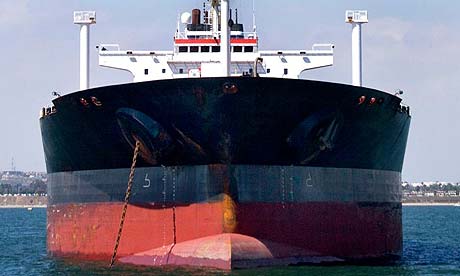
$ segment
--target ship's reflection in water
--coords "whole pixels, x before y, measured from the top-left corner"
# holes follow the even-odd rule
[[[111,268],[109,268],[109,262],[106,263],[102,262],[84,262],[67,259],[58,259],[60,260],[52,259],[52,267],[50,267],[50,275],[54,275],[53,272],[59,274],[63,273],[63,275],[118,275],[129,276],[152,275],[198,275],[229,275],[229,273],[221,270],[202,268],[202,269],[191,267],[176,267],[172,266],[158,267],[148,267],[120,264],[116,264]]]

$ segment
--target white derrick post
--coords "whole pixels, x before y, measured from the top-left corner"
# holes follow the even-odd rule
[[[221,5],[221,56],[221,61],[223,68],[223,76],[230,77],[231,58],[230,43],[230,27],[228,23],[229,21],[229,4],[230,0],[222,0]]]
[[[84,90],[89,88],[89,37],[90,29],[88,24],[81,24],[80,27],[80,90]]]
[[[368,22],[368,18],[367,11],[346,11],[346,22],[352,24],[352,84],[355,86],[362,86],[362,36],[361,25]]]
[[[74,11],[74,24],[80,25],[80,90],[85,90],[89,88],[89,56],[90,34],[90,25],[96,23],[96,13],[93,11]]]
[[[353,85],[358,86],[362,86],[362,48],[361,27],[361,23],[353,23],[352,26],[352,81]]]

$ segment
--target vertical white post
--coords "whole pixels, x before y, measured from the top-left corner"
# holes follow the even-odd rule
[[[213,36],[214,34],[217,38],[218,33],[219,19],[218,3],[219,2],[214,2],[211,7],[212,19],[212,28]]]
[[[230,44],[230,28],[228,24],[229,18],[229,4],[230,0],[222,0],[221,5],[221,61],[223,68],[223,76],[230,76],[231,59]]]
[[[80,27],[80,90],[85,90],[89,88],[89,39],[90,31],[89,24],[81,24]]]
[[[89,56],[90,34],[90,25],[96,23],[96,13],[93,11],[74,11],[74,24],[80,25],[80,90],[85,90],[89,88]]]
[[[347,10],[345,15],[345,19],[346,23],[350,23],[352,26],[352,84],[355,86],[362,86],[362,29],[362,24],[368,23],[368,12],[364,10]]]
[[[362,46],[361,27],[361,23],[353,23],[352,26],[352,84],[355,86],[362,86]]]

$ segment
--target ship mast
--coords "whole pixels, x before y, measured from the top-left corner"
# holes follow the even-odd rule
[[[223,68],[223,76],[226,77],[230,76],[231,59],[230,44],[230,37],[229,14],[229,4],[230,0],[221,0],[221,61]]]

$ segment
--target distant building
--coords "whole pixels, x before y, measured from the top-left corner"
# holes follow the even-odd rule
[[[11,171],[4,171],[0,173],[0,194],[4,194],[35,193],[46,193],[46,186],[47,178],[46,173],[40,172],[33,172]]]

